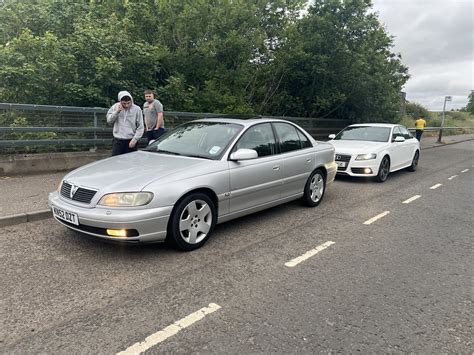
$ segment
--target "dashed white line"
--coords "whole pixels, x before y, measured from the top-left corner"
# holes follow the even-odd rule
[[[144,341],[136,343],[131,346],[125,350],[116,354],[119,355],[126,355],[139,354],[158,344],[163,341],[172,336],[176,334],[181,330],[188,327],[198,321],[202,319],[207,315],[219,310],[222,307],[214,303],[210,303],[208,307],[201,308],[201,309],[195,312],[159,331],[147,337]]]
[[[412,197],[402,202],[402,203],[407,204],[412,202],[421,197],[421,195],[416,195]]]
[[[434,190],[435,189],[436,189],[441,186],[443,185],[439,183],[437,184],[436,184],[430,187],[430,189]]]
[[[327,248],[333,244],[335,244],[336,243],[332,241],[328,241],[324,243],[311,250],[300,256],[293,259],[286,263],[285,262],[285,266],[289,267],[293,267],[315,255],[321,251]]]
[[[389,211],[384,211],[384,212],[364,222],[364,223],[362,224],[369,225],[381,218],[382,218],[390,213]]]
[[[459,175],[454,175],[450,177],[449,176],[448,180],[452,180],[458,176]]]
[[[461,171],[461,173],[465,173],[465,172],[469,171],[469,169],[465,169]]]

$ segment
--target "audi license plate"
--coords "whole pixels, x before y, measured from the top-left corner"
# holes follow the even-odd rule
[[[335,162],[337,163],[338,167],[346,167],[346,162],[339,161]]]
[[[54,216],[60,219],[73,224],[75,225],[79,225],[78,221],[78,217],[77,214],[63,210],[54,206],[53,205],[52,209]]]

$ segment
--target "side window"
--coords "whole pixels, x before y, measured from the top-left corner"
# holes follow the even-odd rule
[[[275,140],[272,128],[270,123],[258,124],[249,128],[242,136],[237,143],[233,151],[243,148],[252,149],[257,151],[259,157],[271,155],[275,153]]]
[[[276,130],[277,134],[279,138],[280,146],[281,153],[283,153],[301,149],[301,144],[299,136],[295,127],[289,124],[285,123],[273,123]]]
[[[400,131],[402,135],[405,139],[409,139],[413,138],[413,137],[408,130],[404,127],[400,126]]]
[[[303,149],[307,148],[312,147],[312,144],[306,136],[306,135],[299,130],[297,130],[298,135],[301,143],[301,148]]]
[[[394,127],[392,136],[392,140],[394,140],[397,136],[401,136],[403,137],[402,133],[401,135],[400,127],[396,126],[398,127]]]

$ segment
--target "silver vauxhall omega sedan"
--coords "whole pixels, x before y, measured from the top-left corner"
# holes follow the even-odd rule
[[[159,242],[168,238],[181,250],[193,250],[203,245],[217,224],[299,198],[307,205],[313,207],[321,202],[327,185],[334,180],[337,168],[334,158],[334,148],[330,144],[316,141],[306,132],[295,124],[283,120],[265,119],[238,120],[234,119],[204,119],[186,123],[168,132],[143,150],[109,158],[86,165],[73,171],[65,176],[56,192],[49,194],[49,204],[56,220],[71,229],[104,239],[128,242]]]

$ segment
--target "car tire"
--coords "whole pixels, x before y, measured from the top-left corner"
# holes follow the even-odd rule
[[[319,205],[324,196],[326,188],[326,177],[321,169],[315,169],[311,174],[306,183],[302,200],[305,205],[311,207],[315,207]]]
[[[191,251],[201,247],[209,238],[216,224],[217,216],[215,205],[208,195],[201,193],[192,193],[181,200],[176,204],[171,215],[168,231],[168,239],[179,249],[185,251]]]
[[[419,159],[419,151],[417,150],[414,155],[411,165],[407,168],[408,170],[413,172],[416,171]]]
[[[389,160],[388,156],[384,156],[384,157],[381,162],[379,167],[377,176],[375,177],[376,181],[381,182],[381,183],[386,181],[390,172],[390,158]]]

